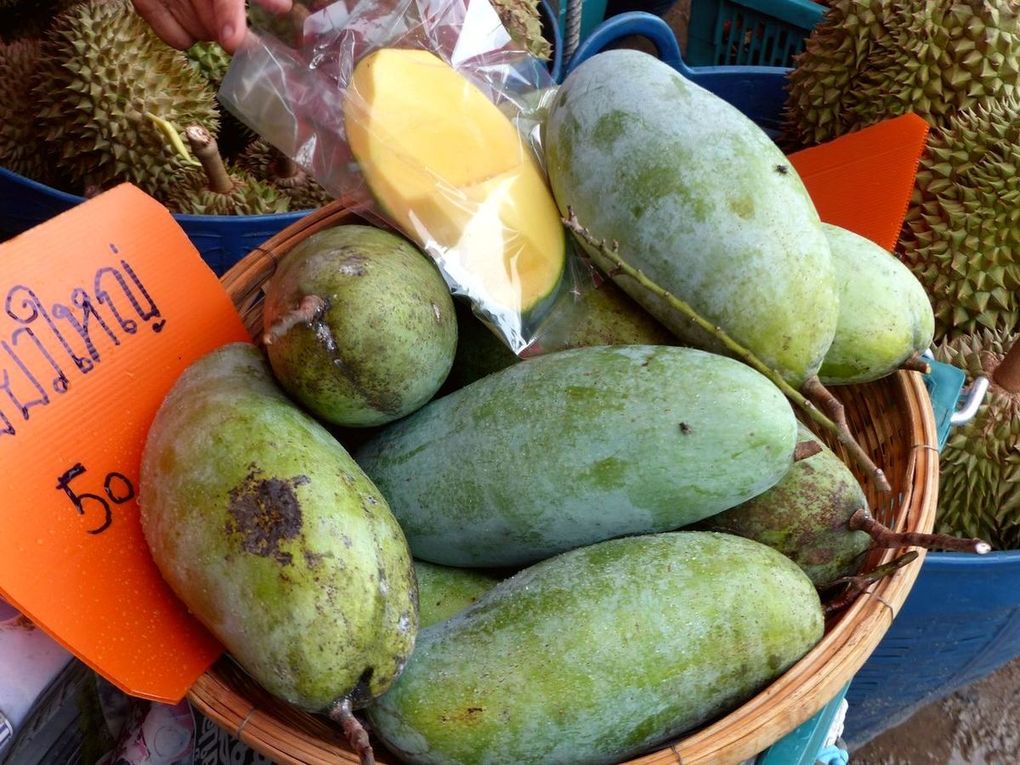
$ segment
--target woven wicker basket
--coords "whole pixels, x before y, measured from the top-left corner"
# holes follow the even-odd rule
[[[920,566],[921,558],[875,584],[870,591],[829,621],[823,641],[767,688],[725,717],[655,752],[629,762],[642,765],[733,765],[758,754],[798,726],[827,704],[860,668],[888,628],[910,590]],[[894,491],[881,495],[869,482],[862,481],[874,514],[883,522],[897,530],[931,532],[937,498],[938,462],[936,427],[922,378],[915,372],[901,372],[874,383],[833,389],[844,405],[852,431],[870,456],[884,469]],[[194,685],[188,696],[197,709],[253,748],[282,765],[319,765],[359,762],[343,742],[336,727],[319,718],[300,712],[277,700],[256,685],[228,659],[221,660]],[[221,278],[253,337],[260,335],[262,288],[280,257],[316,231],[342,223],[365,222],[338,201],[298,221],[243,259]],[[867,564],[870,568],[905,553],[905,549],[875,552]],[[397,764],[380,745],[376,748],[379,765]]]

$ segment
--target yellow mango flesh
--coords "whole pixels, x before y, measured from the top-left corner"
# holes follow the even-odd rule
[[[565,236],[559,213],[540,168],[509,119],[480,90],[435,55],[425,50],[381,49],[363,58],[355,67],[344,108],[348,142],[370,188],[391,219],[422,248],[441,257],[441,267],[470,296],[498,310],[527,313],[557,288],[565,268]]]

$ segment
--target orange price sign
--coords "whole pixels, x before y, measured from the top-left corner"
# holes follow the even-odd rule
[[[175,704],[223,650],[191,616],[159,575],[141,531],[138,509],[140,456],[149,425],[170,387],[189,362],[227,342],[249,339],[234,308],[216,278],[166,209],[132,185],[122,185],[86,202],[0,246],[0,486],[0,594],[77,657],[129,694]]]
[[[872,240],[887,250],[892,250],[897,243],[913,189],[918,165],[929,131],[928,122],[911,113],[883,121],[817,146],[795,152],[788,157],[802,179],[823,221],[840,226]]]

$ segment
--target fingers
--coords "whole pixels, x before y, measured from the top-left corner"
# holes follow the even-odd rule
[[[184,51],[196,42],[196,37],[184,27],[160,0],[132,0],[136,12],[151,26],[153,30],[164,42],[173,47]]]
[[[159,37],[174,48],[185,50],[199,41],[214,40],[230,53],[234,53],[244,40],[247,30],[244,0],[149,0],[132,0],[135,10],[152,28]],[[272,13],[285,13],[291,9],[293,0],[254,0],[262,7]]]
[[[218,43],[228,52],[233,54],[241,44],[247,31],[247,24],[243,0],[213,0],[212,4],[215,27],[214,35]]]
[[[292,0],[254,0],[256,3],[270,13],[286,13],[292,8],[293,4]]]

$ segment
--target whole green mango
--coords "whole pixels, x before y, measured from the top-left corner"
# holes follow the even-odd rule
[[[770,683],[814,646],[824,634],[820,598],[804,573],[780,553],[751,540],[706,532],[675,532],[612,540],[567,552],[532,566],[499,584],[454,618],[423,630],[403,676],[366,711],[377,737],[405,762],[424,765],[598,765],[620,762],[728,712]]]
[[[790,468],[796,443],[796,420],[788,401],[766,377],[733,359],[690,348],[659,346],[603,346],[572,349],[530,358],[432,402],[403,420],[384,427],[354,452],[356,460],[388,499],[416,558],[440,564],[469,567],[508,567],[525,565],[566,550],[621,535],[673,530],[738,504],[774,485]]]
[[[825,384],[846,384],[868,382],[892,373],[907,359],[926,350],[932,344],[935,322],[933,308],[923,285],[904,263],[870,239],[835,225],[822,224],[829,241],[839,289],[839,317],[834,339],[818,375]]]
[[[446,620],[475,602],[483,594],[499,583],[500,579],[482,571],[444,566],[415,559],[414,564],[418,587],[420,628]]]
[[[143,533],[160,572],[191,612],[219,639],[237,662],[271,693],[303,709],[319,713],[347,699],[355,708],[383,692],[401,671],[413,647],[418,625],[416,581],[406,541],[382,495],[325,429],[291,402],[274,382],[263,356],[252,344],[226,344],[189,365],[161,404],[148,434],[142,455],[139,499]]]
[[[564,217],[572,210],[579,224],[598,240],[619,244],[619,257],[719,327],[797,387],[816,373],[834,336],[838,312],[838,297],[828,244],[816,210],[797,172],[769,136],[738,110],[648,53],[624,49],[601,52],[574,68],[557,91],[545,129],[546,162],[552,190]],[[727,352],[713,336],[691,323],[660,297],[626,274],[616,273],[613,280],[686,343],[718,352]],[[578,238],[598,267],[612,275],[614,266],[599,249]]]
[[[857,574],[874,542],[866,532],[850,529],[850,519],[857,510],[868,507],[867,499],[858,481],[846,465],[805,426],[799,425],[798,442],[818,444],[819,452],[796,462],[775,486],[742,504],[695,524],[695,528],[733,534],[756,540],[781,552],[798,564],[817,587],[822,588],[839,578]]]
[[[276,271],[268,281],[263,309],[268,359],[281,386],[316,417],[331,424],[353,427],[373,426],[395,420],[417,409],[437,392],[452,365],[457,343],[457,323],[448,287],[432,261],[409,242],[391,232],[363,225],[339,225],[308,237],[282,258]]]

